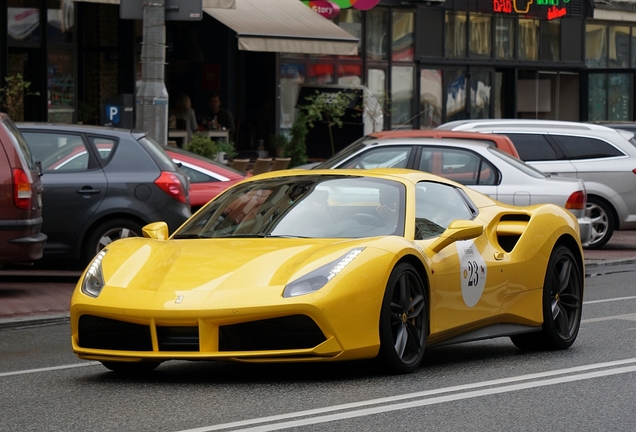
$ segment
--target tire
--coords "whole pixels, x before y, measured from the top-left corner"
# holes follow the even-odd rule
[[[137,237],[142,235],[142,228],[139,223],[126,219],[115,219],[101,224],[94,229],[89,236],[85,244],[82,260],[83,264],[88,264],[93,257],[102,249],[113,241],[123,238],[132,237]]]
[[[143,374],[148,373],[156,369],[160,364],[160,362],[124,362],[102,361],[103,366],[112,371],[123,374]]]
[[[592,196],[588,198],[586,207],[592,220],[592,237],[590,243],[585,249],[600,249],[609,241],[615,229],[614,212],[607,202],[597,197]]]
[[[378,357],[380,364],[391,373],[397,374],[410,373],[418,368],[424,355],[426,340],[428,333],[428,300],[423,281],[411,264],[401,263],[394,268],[389,278],[383,300],[379,323],[380,343],[380,350]]]
[[[512,336],[511,340],[518,348],[526,350],[560,350],[569,348],[574,342],[578,334],[582,312],[583,296],[583,282],[580,268],[572,252],[566,246],[557,246],[552,253],[548,265],[544,283],[542,304],[544,321],[540,332]]]

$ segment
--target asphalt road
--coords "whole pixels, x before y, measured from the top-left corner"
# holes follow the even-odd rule
[[[0,329],[0,431],[196,431],[219,430],[385,431],[389,430],[412,431],[491,431],[495,430],[636,431],[636,412],[634,408],[636,389],[636,296],[633,283],[636,272],[636,263],[600,266],[587,278],[583,319],[579,338],[569,350],[556,352],[522,353],[507,338],[429,349],[422,367],[414,375],[386,376],[370,362],[304,365],[257,365],[209,362],[168,362],[146,377],[122,378],[95,363],[78,360],[71,352],[68,324]]]

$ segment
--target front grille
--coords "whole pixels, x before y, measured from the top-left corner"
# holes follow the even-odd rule
[[[82,315],[79,320],[79,338],[78,343],[80,347],[87,348],[115,350],[138,351],[152,351],[151,332],[149,326],[141,325],[88,315]]]
[[[302,315],[295,315],[286,317],[269,319],[219,327],[219,351],[252,351],[275,350],[306,349],[314,347],[325,341],[325,337],[315,322],[309,317]]]
[[[164,327],[157,326],[157,334],[159,349],[159,351],[199,351],[199,332],[197,326]]]

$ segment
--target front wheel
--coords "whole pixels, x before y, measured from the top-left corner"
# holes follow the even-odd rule
[[[82,260],[86,264],[100,251],[114,241],[122,238],[133,237],[137,237],[142,235],[142,228],[139,223],[126,219],[117,218],[103,223],[95,228],[90,234],[85,244]]]
[[[519,335],[511,337],[512,342],[521,349],[567,349],[573,344],[578,334],[582,312],[583,296],[583,282],[578,263],[570,249],[564,246],[558,246],[552,253],[548,264],[543,290],[543,310],[544,322],[540,332]]]
[[[421,278],[413,266],[402,262],[395,267],[388,281],[381,310],[379,327],[381,347],[378,357],[382,364],[392,373],[410,373],[417,369],[423,358],[428,330],[428,306],[427,295]]]

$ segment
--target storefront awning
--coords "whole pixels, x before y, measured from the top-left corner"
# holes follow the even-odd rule
[[[202,4],[203,8],[213,8],[230,9],[234,9],[236,0],[202,0]],[[72,0],[75,2],[84,2],[95,3],[110,4],[119,5],[121,0]]]
[[[205,12],[237,33],[239,49],[247,51],[292,53],[342,55],[358,55],[358,39],[312,10],[299,0],[236,0],[236,9],[221,9],[203,8]]]

